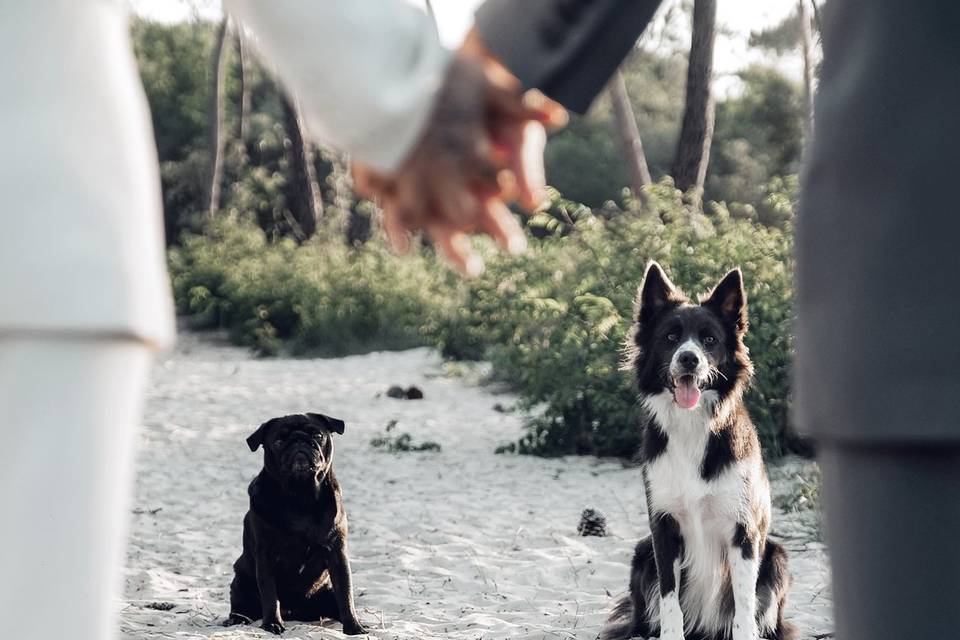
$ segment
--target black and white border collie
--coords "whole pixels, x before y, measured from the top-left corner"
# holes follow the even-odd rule
[[[753,371],[743,339],[747,326],[746,296],[740,270],[730,271],[698,305],[677,290],[657,263],[649,264],[637,299],[636,322],[627,351],[627,366],[636,374],[640,397],[649,417],[644,430],[641,453],[651,535],[638,542],[632,564],[630,591],[617,604],[599,636],[604,640],[657,636],[664,640],[755,640],[760,637],[780,640],[796,638],[795,628],[783,618],[789,578],[785,548],[767,537],[771,518],[770,492],[755,428],[742,400]]]

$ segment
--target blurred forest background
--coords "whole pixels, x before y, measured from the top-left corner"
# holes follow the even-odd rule
[[[702,292],[733,265],[744,268],[750,298],[751,330],[747,338],[758,374],[748,399],[768,456],[805,448],[788,424],[792,308],[792,238],[800,157],[811,128],[821,5],[815,0],[800,0],[784,22],[751,34],[749,45],[765,53],[771,64],[750,66],[738,73],[740,90],[717,101],[712,83],[717,0],[694,0],[673,6],[639,43],[590,112],[550,139],[546,154],[551,206],[526,220],[532,250],[519,259],[499,255],[489,242],[480,241],[489,269],[483,277],[465,282],[442,265],[427,242],[410,258],[392,256],[380,232],[377,206],[352,195],[347,156],[306,140],[297,109],[256,60],[231,20],[160,23],[136,18],[132,27],[136,53],[151,108],[160,159],[169,261],[178,311],[193,328],[226,328],[232,339],[267,355],[280,353],[333,355],[428,345],[454,360],[490,360],[494,377],[512,386],[535,416],[526,435],[508,449],[546,455],[577,453],[630,456],[637,450],[639,413],[628,375],[619,370],[620,350],[631,321],[633,298],[648,260],[656,258],[688,293]],[[788,78],[772,62],[801,53],[803,78]]]

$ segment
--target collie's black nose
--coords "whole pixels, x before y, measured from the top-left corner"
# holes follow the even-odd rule
[[[691,371],[695,370],[699,364],[699,357],[694,351],[683,351],[678,356],[678,362],[680,366],[686,370]]]

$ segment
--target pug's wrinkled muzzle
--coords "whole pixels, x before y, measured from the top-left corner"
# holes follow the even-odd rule
[[[304,475],[313,474],[315,470],[314,461],[308,453],[300,451],[293,454],[290,465],[290,470],[293,475]]]

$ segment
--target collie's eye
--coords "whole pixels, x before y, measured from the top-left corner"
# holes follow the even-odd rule
[[[667,336],[667,340],[672,343],[674,343],[679,341],[679,334],[675,333],[669,333]]]
[[[703,338],[703,344],[706,345],[712,345],[716,344],[717,340],[715,336],[709,335],[708,335]]]

